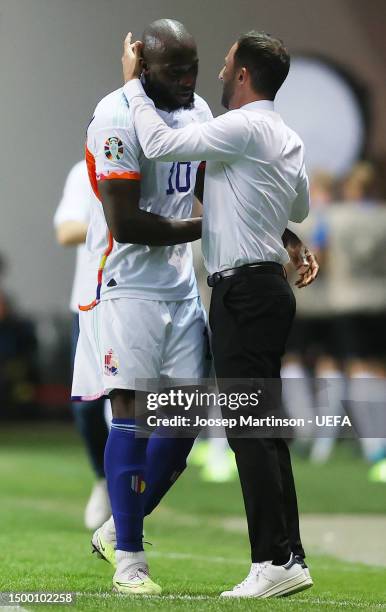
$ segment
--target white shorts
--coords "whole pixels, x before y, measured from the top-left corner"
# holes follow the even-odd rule
[[[154,301],[131,298],[119,298],[100,302],[93,310],[79,312],[80,332],[75,356],[72,395],[72,399],[90,401],[107,394],[114,389],[151,390],[145,380],[159,381],[159,386],[168,386],[168,381],[175,379],[197,380],[208,375],[209,360],[209,348],[205,313],[199,298],[175,302]]]

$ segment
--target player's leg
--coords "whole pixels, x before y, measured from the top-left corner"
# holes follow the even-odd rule
[[[104,416],[104,399],[87,402],[72,402],[72,410],[76,427],[82,438],[92,467],[97,480],[94,486],[86,507],[84,517],[85,524],[88,529],[95,529],[101,525],[111,514],[111,510],[106,485],[104,470],[104,451],[108,434],[108,430]],[[73,318],[71,359],[73,368],[79,333],[79,315],[74,313]]]
[[[186,468],[186,461],[194,442],[194,437],[170,437],[170,432],[164,432],[157,430],[149,439],[147,454],[146,486],[144,511],[145,516],[150,514],[159,504],[162,499]]]
[[[102,302],[90,312],[82,313],[83,330],[81,328],[79,357],[77,351],[74,383],[73,388],[83,395],[110,395],[113,417],[105,453],[105,467],[116,532],[116,553],[114,558],[113,539],[107,540],[108,535],[113,535],[113,529],[108,529],[110,520],[93,535],[93,547],[104,557],[118,567],[113,580],[115,590],[123,593],[152,594],[160,592],[160,588],[150,580],[142,544],[144,483],[147,439],[138,435],[139,427],[135,418],[134,391],[142,390],[138,381],[159,378],[163,341],[164,313],[160,311],[158,302],[122,298]]]
[[[172,384],[173,379],[185,379],[198,382],[208,374],[210,363],[210,356],[205,313],[198,298],[169,304],[169,309],[171,313],[171,324],[167,329],[163,364],[161,373],[165,384]],[[195,439],[194,433],[188,434],[187,430],[175,431],[176,435],[172,438],[170,430],[158,430],[150,438],[147,450],[147,467],[145,501],[145,515],[150,514],[185,469],[187,459]]]
[[[119,592],[129,594],[158,594],[162,590],[150,578],[142,541],[144,510],[144,499],[147,437],[141,437],[140,428],[136,422],[135,413],[135,391],[115,389],[110,394],[113,418],[105,452],[105,468],[116,534],[116,570],[113,580],[114,589]]]
[[[101,525],[111,514],[111,510],[104,470],[104,452],[108,434],[108,429],[104,415],[104,398],[89,402],[72,402],[72,408],[76,426],[83,439],[88,456],[96,478],[90,497],[85,508],[84,517],[85,526],[89,529],[95,529]]]
[[[145,474],[147,438],[141,435],[141,430],[136,423],[135,414],[135,391],[123,389],[116,389],[110,392],[110,397],[113,417],[105,451],[105,469],[116,531],[117,551],[138,552],[143,551],[142,541],[143,521],[143,493],[145,486]]]

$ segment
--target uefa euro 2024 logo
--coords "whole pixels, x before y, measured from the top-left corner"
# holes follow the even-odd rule
[[[110,160],[119,161],[123,156],[123,152],[124,150],[122,141],[117,137],[109,137],[105,142],[104,148],[105,156]]]

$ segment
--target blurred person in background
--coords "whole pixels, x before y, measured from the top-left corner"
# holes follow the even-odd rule
[[[60,245],[68,247],[76,247],[76,264],[70,303],[70,309],[72,313],[72,349],[71,360],[73,365],[75,352],[79,334],[79,313],[78,308],[80,287],[84,280],[87,253],[85,243],[89,222],[92,193],[85,161],[79,161],[71,170],[66,180],[62,197],[54,217],[54,224],[57,240]],[[85,509],[84,518],[85,526],[89,529],[95,529],[108,519],[111,513],[104,468],[104,451],[108,435],[108,430],[104,413],[104,397],[91,402],[72,402],[72,408],[76,426],[83,440],[96,480],[89,499]]]
[[[347,400],[360,435],[360,442],[364,456],[369,462],[376,462],[385,457],[385,444],[384,433],[386,388],[385,384],[386,342],[386,251],[385,246],[386,224],[386,208],[378,197],[376,171],[370,162],[358,162],[343,180],[341,188],[343,203],[332,210],[330,217],[330,236],[328,260],[328,267],[330,278],[330,294],[334,310],[337,314],[335,333],[347,377]],[[379,437],[366,437],[369,420],[378,424]]]
[[[38,378],[37,361],[38,345],[34,323],[16,310],[4,286],[4,280],[6,268],[6,261],[0,253],[0,392],[2,400],[2,406],[0,418],[22,418],[35,416],[37,408],[37,392]]]
[[[344,203],[355,203],[361,206],[373,205],[378,203],[377,182],[377,177],[375,168],[369,161],[361,161],[356,164],[344,178],[341,185],[341,198]]]

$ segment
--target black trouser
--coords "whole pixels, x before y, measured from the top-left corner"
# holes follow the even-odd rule
[[[276,379],[275,386],[279,385],[281,360],[296,308],[294,295],[281,270],[277,265],[278,274],[245,267],[238,275],[220,280],[213,289],[210,310],[210,324],[212,332],[212,347],[217,379]],[[232,430],[227,430],[230,445],[235,454],[243,495],[248,524],[252,562],[289,558],[290,552],[305,556],[300,539],[297,501],[289,451],[286,441],[282,438],[256,437],[232,437]],[[259,418],[259,406],[249,408],[251,414]]]

